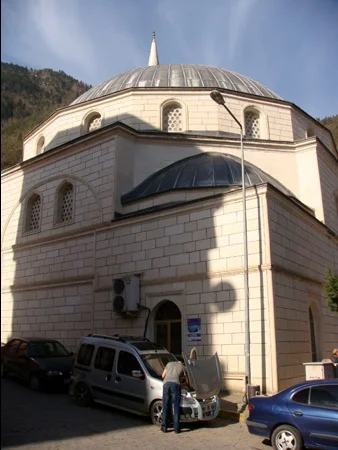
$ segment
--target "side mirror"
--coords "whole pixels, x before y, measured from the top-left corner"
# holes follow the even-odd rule
[[[144,373],[143,375],[142,371],[138,370],[133,370],[132,372],[132,376],[136,378],[143,379],[144,379]]]

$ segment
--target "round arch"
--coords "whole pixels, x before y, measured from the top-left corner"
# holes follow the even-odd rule
[[[83,135],[88,133],[89,131],[90,123],[96,120],[98,121],[96,129],[97,128],[102,128],[104,124],[104,119],[102,111],[98,108],[95,108],[95,109],[88,111],[84,116],[82,120],[81,125],[80,134]]]
[[[45,146],[45,139],[43,135],[38,138],[36,146],[36,155],[38,155],[44,152]]]
[[[256,115],[259,121],[260,140],[261,139],[269,139],[270,137],[268,122],[267,116],[263,108],[258,105],[254,104],[248,104],[243,108],[242,113],[242,123],[244,127],[244,134],[246,134],[246,114],[248,113],[252,113]]]
[[[173,302],[169,300],[165,300],[157,305],[153,312],[154,334],[154,340],[156,343],[165,347],[178,358],[181,358],[182,352],[182,316],[179,307]]]
[[[159,118],[160,122],[159,125],[159,129],[163,131],[164,129],[164,115],[166,110],[171,107],[177,107],[180,109],[181,115],[181,124],[182,130],[179,132],[185,132],[188,128],[188,119],[187,108],[185,104],[181,99],[173,98],[169,98],[162,102],[160,106],[160,114]]]

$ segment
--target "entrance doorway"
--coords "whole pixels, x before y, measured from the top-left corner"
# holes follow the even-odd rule
[[[179,359],[182,359],[182,343],[181,320],[181,314],[179,309],[172,301],[166,301],[161,304],[156,313],[154,323],[154,335],[156,343],[165,347]]]

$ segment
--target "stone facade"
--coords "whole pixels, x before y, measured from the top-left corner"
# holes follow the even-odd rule
[[[166,302],[172,302],[179,309],[182,337],[181,350],[187,354],[195,345],[201,357],[206,357],[217,351],[221,361],[225,389],[242,390],[245,371],[245,329],[243,212],[241,186],[174,190],[125,204],[121,204],[121,195],[129,191],[155,172],[185,158],[205,152],[215,152],[240,157],[240,140],[234,135],[222,136],[205,132],[239,133],[237,126],[224,110],[212,102],[206,90],[140,90],[134,89],[60,110],[31,132],[24,142],[24,162],[2,173],[2,342],[14,335],[47,336],[57,338],[74,351],[81,336],[89,333],[143,335],[156,340],[155,324],[157,311]],[[325,358],[338,341],[337,317],[328,311],[322,289],[324,266],[338,273],[338,171],[337,154],[329,132],[305,114],[286,102],[225,92],[227,104],[243,124],[247,107],[260,111],[261,139],[245,139],[245,160],[264,170],[294,194],[287,195],[269,183],[248,187],[246,193],[250,311],[250,337],[251,383],[261,385],[263,392],[272,392],[304,379],[303,363],[311,360],[309,308],[314,317],[317,359]],[[113,310],[113,280],[134,275],[140,278],[139,312],[135,315],[122,317]],[[169,101],[178,102],[182,108],[183,134],[161,133],[163,106]],[[71,185],[71,219],[59,222],[59,211],[63,188]],[[39,227],[27,229],[30,201],[35,195],[41,199]],[[201,318],[201,341],[189,342],[186,324],[189,318]],[[102,116],[101,129],[86,134],[86,120],[94,111]],[[37,145],[42,135],[45,139],[44,153],[36,155]],[[305,135],[311,125],[320,138]]]

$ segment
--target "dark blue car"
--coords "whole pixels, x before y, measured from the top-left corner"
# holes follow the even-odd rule
[[[305,447],[329,450],[338,449],[338,380],[323,380],[309,381],[298,384],[284,390],[275,395],[266,397],[261,396],[253,397],[248,404],[249,416],[246,422],[250,433],[270,439],[272,446],[275,450],[299,450]]]

